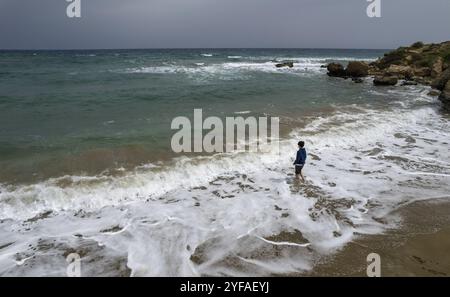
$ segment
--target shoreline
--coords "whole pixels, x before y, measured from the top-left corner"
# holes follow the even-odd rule
[[[371,253],[378,253],[381,258],[381,277],[404,276],[408,277],[419,276],[429,277],[434,276],[450,276],[450,258],[448,254],[450,247],[450,208],[450,201],[446,198],[440,198],[436,200],[417,201],[402,207],[392,212],[389,216],[401,216],[401,225],[397,228],[388,229],[383,234],[361,235],[347,244],[341,249],[332,255],[323,257],[311,271],[295,276],[346,276],[367,277],[366,272],[367,267],[366,256]]]

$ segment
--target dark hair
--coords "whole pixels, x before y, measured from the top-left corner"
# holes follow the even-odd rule
[[[303,148],[305,144],[305,142],[304,141],[300,141],[299,140],[298,145]]]

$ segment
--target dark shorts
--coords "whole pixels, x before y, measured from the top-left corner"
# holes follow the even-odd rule
[[[301,173],[302,169],[303,169],[304,165],[295,165],[295,173],[296,175]]]

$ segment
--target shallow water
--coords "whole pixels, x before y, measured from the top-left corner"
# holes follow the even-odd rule
[[[335,251],[351,240],[355,233],[374,234],[401,223],[401,218],[385,217],[394,209],[417,200],[447,197],[450,189],[449,117],[441,113],[438,100],[427,95],[428,87],[374,88],[369,79],[362,84],[327,77],[321,65],[333,60],[372,59],[383,53],[378,51],[286,50],[179,50],[173,51],[63,52],[1,52],[0,95],[1,116],[0,155],[0,275],[64,275],[66,268],[65,256],[73,251],[82,255],[82,275],[188,276],[193,275],[268,275],[298,272],[312,269],[316,260]],[[192,116],[193,108],[203,108],[205,116],[264,115],[280,117],[282,130],[281,153],[233,153],[197,156],[170,154],[170,120],[177,115]],[[292,164],[298,139],[306,140],[309,158],[305,169],[306,185],[294,180]],[[275,69],[274,60],[295,60],[294,69]]]

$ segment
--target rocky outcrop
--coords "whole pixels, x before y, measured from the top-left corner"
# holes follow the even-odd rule
[[[441,77],[444,71],[449,68],[450,58],[450,41],[439,44],[424,44],[421,42],[417,42],[409,47],[401,47],[386,54],[380,59],[379,59],[370,65],[382,74],[396,76],[400,79],[414,80],[423,84],[432,85],[433,81]]]
[[[327,74],[332,77],[345,77],[346,75],[345,70],[342,64],[336,63],[329,63],[327,67],[328,72]]]
[[[376,78],[375,76],[373,83],[378,86],[393,86],[397,84],[398,80],[398,78],[394,76],[377,76]]]
[[[419,67],[414,69],[414,76],[420,78],[424,79],[428,79],[428,81],[431,77],[431,73],[432,71],[430,67]]]
[[[287,62],[285,62],[279,63],[275,65],[277,68],[281,68],[286,67],[292,68],[294,67],[294,63],[289,61]]]
[[[345,70],[346,75],[353,78],[364,77],[368,75],[369,73],[369,66],[367,63],[358,61],[353,61],[349,62],[346,69]]]
[[[406,80],[402,82],[401,85],[404,86],[414,86],[419,84],[415,81],[410,80]]]
[[[448,68],[438,76],[431,84],[432,87],[436,89],[441,91],[445,88],[446,84],[450,79],[450,68]]]
[[[440,96],[440,93],[442,93],[436,90],[432,90],[426,95],[436,97],[436,96]]]
[[[442,57],[438,57],[434,63],[433,64],[431,70],[431,77],[435,78],[439,77],[442,73],[443,72],[444,64]]]
[[[363,62],[351,61],[345,70],[341,64],[332,63],[328,65],[328,75],[347,78],[348,77],[361,77],[369,75],[374,76],[374,85],[381,86],[391,85],[396,85],[399,80],[405,80],[400,85],[414,85],[418,83],[428,85],[442,92],[439,97],[450,110],[450,105],[448,85],[450,78],[450,41],[438,44],[425,44],[421,42],[417,42],[408,47],[402,47],[387,53],[379,59],[369,64]]]
[[[357,78],[364,77],[369,75],[369,66],[367,63],[358,61],[350,61],[345,69],[343,65],[339,63],[332,63],[328,64],[327,68],[328,72],[328,75],[332,77],[353,78]]]
[[[447,111],[450,111],[450,81],[447,81],[447,82],[439,97],[439,98],[442,102],[444,107]]]
[[[410,80],[412,79],[414,75],[414,71],[412,67],[408,66],[394,65],[390,65],[385,71],[385,73],[391,76],[395,76],[399,79],[403,79]]]

